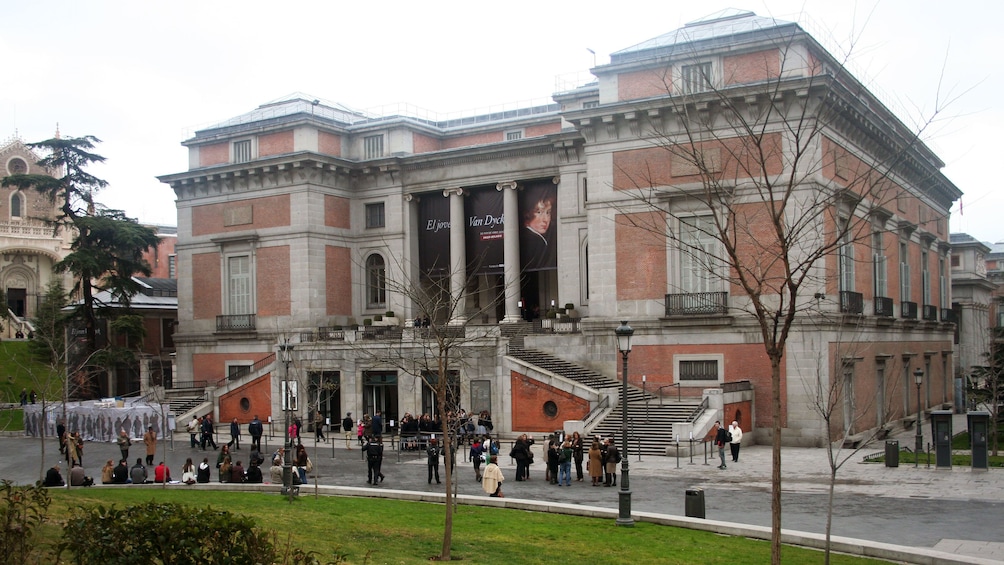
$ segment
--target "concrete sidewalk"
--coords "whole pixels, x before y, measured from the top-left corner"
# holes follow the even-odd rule
[[[863,455],[883,451],[883,441],[852,455],[836,474],[832,535],[849,540],[971,556],[973,562],[1004,562],[1004,547],[1000,527],[1004,514],[1004,469],[977,472],[957,467],[947,470],[908,465],[893,468],[862,462]],[[630,455],[629,464],[633,514],[659,516],[666,520],[683,519],[713,525],[728,523],[730,527],[769,528],[770,520],[771,447],[767,446],[743,446],[738,464],[727,457],[728,469],[717,470],[718,461],[695,455],[695,459]],[[328,443],[305,442],[315,467],[311,481],[380,496],[382,491],[409,492],[417,496],[441,494],[445,485],[428,484],[424,453],[386,449],[384,466],[385,482],[373,488],[365,483],[366,470],[356,443],[349,451],[341,438]],[[825,448],[784,448],[782,452],[782,527],[809,536],[824,534],[830,474]],[[538,443],[530,482],[513,482],[514,466],[504,445],[501,464],[506,480],[506,500],[586,508],[617,509],[617,488],[592,488],[587,474],[584,482],[573,482],[571,488],[559,488],[544,481],[543,446]],[[59,456],[55,440],[47,440],[44,466],[41,461],[39,440],[21,437],[0,437],[0,447],[7,456],[0,458],[0,477],[24,484],[34,482]],[[187,456],[198,462],[207,456],[214,465],[217,452],[190,449],[188,434],[176,434],[173,447],[159,448],[156,462],[165,457],[176,479]],[[456,492],[474,498],[485,497],[463,450],[458,455]],[[83,454],[88,474],[97,475],[104,460],[120,458],[116,445],[87,442]],[[703,490],[707,521],[685,518],[685,492],[696,487]],[[913,445],[912,430],[898,435],[900,446]],[[144,453],[139,445],[130,452],[130,465]],[[246,462],[249,452],[246,446],[233,454]],[[266,439],[269,453],[282,438]]]

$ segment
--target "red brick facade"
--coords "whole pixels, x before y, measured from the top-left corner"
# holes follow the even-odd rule
[[[617,262],[621,267],[616,270],[618,300],[660,299],[664,297],[667,287],[666,236],[652,229],[652,226],[665,225],[665,216],[657,212],[646,212],[629,215],[618,215],[616,222],[616,232]]]
[[[350,201],[346,198],[324,195],[324,216],[325,226],[344,229],[350,229]]]
[[[290,195],[284,194],[273,196],[247,199],[238,201],[196,206],[192,207],[192,235],[198,236],[290,225]]]
[[[327,306],[326,311],[328,315],[337,315],[350,316],[352,312],[351,275],[351,251],[348,247],[332,246],[325,246],[325,289]]]
[[[221,396],[219,400],[219,413],[218,424],[228,424],[236,417],[241,425],[246,425],[257,415],[264,424],[272,414],[271,410],[272,404],[271,375],[267,374]],[[250,436],[244,440],[250,443]],[[227,433],[223,436],[229,438],[229,434]]]
[[[199,151],[199,167],[205,167],[226,163],[230,161],[229,146],[228,142],[200,146]]]
[[[510,377],[512,390],[512,429],[524,432],[545,432],[561,429],[565,420],[578,420],[584,418],[589,412],[589,405],[588,401],[532,379],[513,370]],[[552,401],[558,410],[554,416],[549,416],[545,413],[544,404]]]
[[[258,151],[259,157],[291,153],[294,151],[294,138],[293,131],[280,132],[262,135],[258,137]]]
[[[218,253],[193,254],[191,275],[194,291],[192,297],[194,319],[211,319],[222,314],[222,295],[220,287],[221,283],[220,257]]]
[[[282,246],[262,247],[257,250],[257,315],[262,316],[274,316],[289,315],[291,306],[290,295],[290,248],[287,244]]]

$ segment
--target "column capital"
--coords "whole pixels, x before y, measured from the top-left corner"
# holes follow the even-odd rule
[[[515,180],[508,181],[504,181],[500,182],[496,185],[496,191],[502,191],[506,189],[516,190],[518,186]]]
[[[461,187],[455,187],[449,188],[443,190],[444,197],[448,197],[454,194],[458,196],[464,196],[464,189]]]

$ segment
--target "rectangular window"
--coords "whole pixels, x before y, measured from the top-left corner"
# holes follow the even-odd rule
[[[873,269],[874,297],[886,297],[887,287],[887,261],[883,252],[882,237],[882,232],[874,232],[872,239],[873,263]]]
[[[902,302],[911,301],[910,274],[910,267],[908,257],[908,247],[905,242],[901,242],[899,247],[900,263],[900,298]]]
[[[162,342],[161,347],[165,349],[174,349],[173,335],[176,327],[176,320],[172,318],[161,318],[161,340]]]
[[[938,306],[941,308],[946,308],[949,303],[947,294],[948,288],[947,279],[945,275],[946,270],[945,267],[946,263],[944,257],[940,257],[939,260],[939,298],[940,298]]]
[[[524,133],[520,130],[518,131],[509,131],[505,133],[505,137],[506,141],[512,141],[522,139]]]
[[[250,257],[246,255],[228,257],[227,266],[228,288],[228,315],[253,314],[251,306],[251,284]]]
[[[172,279],[177,279],[177,255],[169,255],[168,260],[168,277]]]
[[[599,102],[597,101],[587,101],[583,103],[583,109],[587,109],[594,108],[599,106]]]
[[[713,236],[715,227],[712,215],[684,218],[680,219],[681,267],[681,289],[687,293],[713,292],[719,289],[717,277],[716,263],[717,239]]]
[[[381,158],[384,154],[384,138],[382,134],[381,135],[367,136],[363,138],[364,146],[364,158],[367,159]]]
[[[856,413],[856,408],[854,394],[854,365],[851,363],[846,363],[843,368],[842,381],[843,417],[845,433],[850,434],[854,433]]]
[[[847,292],[855,292],[854,248],[851,239],[847,219],[841,219],[840,223],[844,232],[841,238],[841,243],[838,250],[840,281],[840,290]]]
[[[931,294],[930,273],[928,264],[929,262],[929,255],[927,250],[922,250],[921,258],[922,280],[922,304],[927,305],[931,304]]]
[[[712,74],[712,64],[708,62],[691,65],[684,65],[681,69],[681,85],[683,94],[691,94],[709,91],[712,89],[711,72]]]
[[[365,204],[365,212],[366,228],[381,228],[385,227],[385,207],[383,202]]]
[[[241,141],[233,142],[233,163],[242,163],[250,161],[252,159],[251,142],[250,140],[245,140]]]
[[[681,360],[679,363],[679,370],[678,381],[718,381],[718,364],[717,360]]]

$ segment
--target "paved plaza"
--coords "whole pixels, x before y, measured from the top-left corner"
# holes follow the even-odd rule
[[[862,462],[863,455],[884,450],[881,443],[856,453],[837,473],[832,535],[910,547],[927,548],[1004,563],[1004,469],[977,472],[957,467],[947,470],[908,465],[890,468],[880,464]],[[632,511],[683,517],[687,489],[704,489],[706,520],[770,527],[770,446],[748,446],[742,448],[738,464],[727,455],[728,469],[718,470],[718,461],[699,455],[690,458],[630,456]],[[315,467],[313,474],[320,485],[419,492],[442,492],[444,485],[428,484],[424,453],[386,448],[383,470],[387,479],[376,488],[366,484],[366,467],[354,438],[349,451],[341,435],[327,443],[306,442]],[[782,528],[824,534],[830,470],[824,448],[784,448],[782,454],[783,496]],[[515,466],[506,455],[508,446],[504,446],[500,463],[506,478],[505,497],[613,509],[619,504],[616,488],[591,487],[589,479],[559,488],[544,481],[542,442],[537,440],[530,482],[513,482]],[[0,436],[0,445],[7,456],[0,460],[0,477],[26,484],[38,479],[40,449],[38,439]],[[197,462],[206,456],[215,465],[216,452],[190,448],[187,434],[178,434],[167,444],[166,457],[175,479],[179,477],[182,464],[188,456]],[[120,457],[114,444],[86,443],[83,458],[88,474],[98,475],[103,461]],[[458,455],[458,494],[484,497],[465,455]],[[56,441],[48,440],[44,468],[58,461]],[[913,445],[913,432],[907,431],[898,437],[901,446]],[[142,443],[130,451],[130,465],[143,455]],[[246,464],[249,442],[233,454]],[[281,438],[264,438],[269,452],[281,444]],[[956,416],[954,430],[965,429],[965,415]]]

